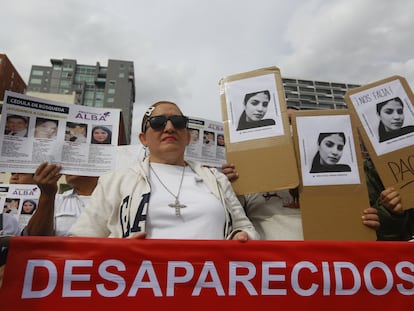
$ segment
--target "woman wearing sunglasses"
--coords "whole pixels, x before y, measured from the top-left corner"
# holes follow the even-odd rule
[[[187,129],[188,121],[176,104],[166,101],[153,104],[146,112],[142,120],[142,130],[139,136],[140,141],[149,150],[149,156],[143,161],[121,172],[116,172],[102,176],[87,206],[68,234],[75,236],[157,238],[168,239],[235,239],[243,241],[258,238],[258,234],[244,212],[226,176],[214,169],[202,166],[198,163],[184,160],[184,152],[191,139],[189,130]]]

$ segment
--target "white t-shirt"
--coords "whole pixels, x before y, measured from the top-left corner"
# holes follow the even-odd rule
[[[55,236],[66,236],[68,231],[75,222],[80,214],[83,210],[90,197],[91,196],[81,196],[77,194],[74,190],[69,190],[61,194],[57,194],[55,198]]]
[[[20,231],[19,224],[17,218],[11,215],[6,213],[2,213],[1,215],[2,219],[2,228],[0,231],[0,236],[11,236],[20,235]]]
[[[150,169],[150,175],[151,195],[147,213],[146,230],[148,238],[179,239],[224,239],[225,211],[221,203],[209,190],[200,177],[187,166],[185,168],[184,178],[179,196],[179,203],[186,206],[179,209],[180,216],[176,216],[176,209],[168,205],[174,202],[179,189],[183,170],[183,166],[177,166],[155,163],[150,163],[153,169],[159,177],[165,186],[164,187],[154,173]],[[174,196],[165,189],[166,186],[174,195]]]
[[[245,196],[246,201],[245,206],[246,213],[260,235],[261,239],[270,240],[303,240],[303,234],[301,212],[300,208],[289,208],[293,199],[288,190],[281,190],[269,193],[257,193]]]

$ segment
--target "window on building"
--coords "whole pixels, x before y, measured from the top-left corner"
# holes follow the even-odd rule
[[[41,76],[43,76],[44,72],[43,70],[33,70],[32,73],[32,75]]]
[[[65,80],[61,80],[60,82],[60,86],[62,87],[69,88],[71,85],[71,81]]]
[[[115,94],[115,89],[113,88],[108,88],[107,94]]]
[[[30,84],[41,84],[42,83],[42,79],[34,78],[33,77],[30,81]]]
[[[118,76],[120,78],[125,78],[125,73],[124,72],[120,72]]]
[[[112,97],[111,97],[107,99],[107,103],[113,103],[114,102],[114,98]]]

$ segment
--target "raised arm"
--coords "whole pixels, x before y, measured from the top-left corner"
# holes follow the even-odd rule
[[[33,178],[35,182],[40,188],[41,192],[37,209],[31,218],[26,228],[24,233],[28,235],[41,236],[54,236],[54,220],[55,198],[58,188],[57,182],[61,176],[60,171],[62,166],[55,164],[49,164],[45,162],[40,164],[36,170]]]

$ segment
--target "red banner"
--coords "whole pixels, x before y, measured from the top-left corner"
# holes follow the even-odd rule
[[[331,308],[338,310],[360,310],[364,307],[381,310],[386,306],[392,306],[394,310],[406,310],[414,304],[414,243],[401,242],[249,241],[245,243],[229,241],[147,240],[42,237],[16,237],[11,240],[0,297],[2,311],[19,308],[36,309],[83,310],[87,308],[104,309],[124,307],[133,308],[160,308],[192,310],[210,310],[216,308],[231,310],[257,310],[261,308],[276,308],[324,310]]]

